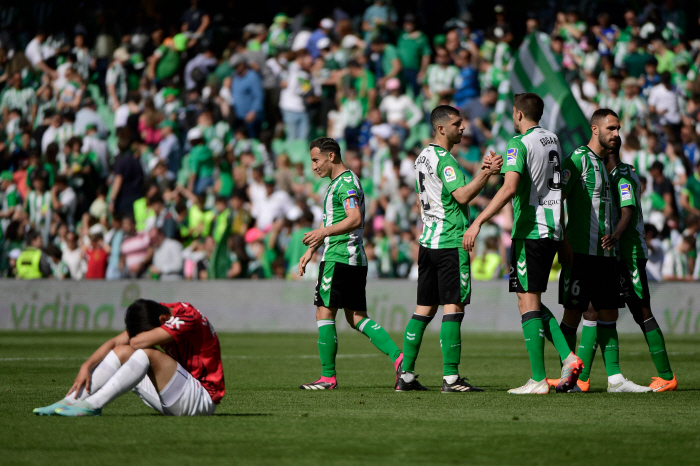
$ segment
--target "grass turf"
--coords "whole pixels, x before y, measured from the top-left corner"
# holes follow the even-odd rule
[[[441,357],[437,334],[426,334],[416,369],[431,392],[395,393],[392,388],[394,374],[391,362],[358,333],[340,333],[338,367],[340,390],[326,392],[298,390],[299,384],[314,381],[320,373],[314,334],[220,334],[228,393],[212,418],[167,418],[156,414],[130,393],[106,407],[101,418],[38,417],[31,413],[32,408],[47,405],[63,397],[83,360],[110,335],[97,333],[36,333],[0,332],[0,463],[9,465],[142,464],[154,465],[309,464],[520,464],[647,464],[657,461],[669,464],[695,464],[700,452],[700,353],[698,336],[667,337],[672,366],[681,386],[676,393],[605,394],[606,379],[601,358],[597,356],[591,376],[593,393],[538,396],[512,396],[504,391],[525,382],[531,374],[521,334],[464,334],[461,371],[471,382],[486,389],[485,393],[441,394]],[[642,335],[621,335],[621,366],[627,378],[646,385],[655,372]],[[556,378],[559,366],[552,346],[547,347],[548,375]]]

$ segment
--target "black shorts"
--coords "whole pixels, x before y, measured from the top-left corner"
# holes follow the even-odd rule
[[[510,259],[511,263],[509,281],[509,291],[518,293],[531,292],[546,292],[548,281],[554,257],[558,251],[559,242],[548,238],[541,239],[512,239]]]
[[[328,262],[322,261],[319,267],[319,274],[315,291],[314,305],[335,309],[341,309],[366,312],[367,308],[366,301],[366,288],[367,266],[353,266],[337,262]]]
[[[650,309],[650,295],[646,271],[646,264],[647,260],[643,257],[639,258],[631,257],[619,257],[617,262],[620,286],[621,288],[620,293],[621,303],[619,307],[623,307],[627,304],[631,308],[635,305]]]
[[[471,292],[470,261],[468,252],[461,248],[433,249],[426,248],[421,245],[419,249],[418,265],[419,269],[417,299],[417,305],[427,306],[451,304],[469,304]]]
[[[620,290],[616,257],[604,257],[578,253],[573,253],[573,264],[562,268],[559,283],[559,304],[563,304],[565,309],[571,309],[586,312],[590,302],[596,311],[607,309],[618,309],[620,300]]]

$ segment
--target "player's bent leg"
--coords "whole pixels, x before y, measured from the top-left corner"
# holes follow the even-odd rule
[[[322,373],[320,378],[314,382],[300,385],[300,389],[313,390],[321,390],[334,389],[338,388],[336,376],[336,360],[338,345],[335,321],[337,308],[330,308],[323,306],[318,306],[316,316],[319,335],[318,340],[318,345],[319,355],[322,366]]]
[[[57,410],[58,414],[71,417],[82,416],[90,416],[101,415],[102,408],[118,397],[136,387],[141,380],[148,375],[151,365],[146,351],[142,350],[135,350],[132,355],[97,392],[84,400],[77,402],[65,409]]]
[[[543,304],[540,304],[540,310],[545,336],[552,343],[559,355],[561,362],[576,350],[570,348],[569,343],[566,337],[556,319],[548,307]],[[574,341],[576,337],[576,329],[574,329]]]
[[[403,357],[401,351],[393,341],[387,332],[377,323],[370,319],[365,311],[355,311],[346,309],[345,312],[348,323],[355,329],[369,338],[370,342],[376,346],[380,351],[390,357],[394,365],[395,374],[394,387],[395,387],[401,374]]]
[[[122,363],[116,353],[122,345],[118,345],[114,350],[110,351],[107,355],[92,371],[89,390],[82,389],[78,392],[71,393],[61,400],[48,406],[34,409],[33,412],[38,415],[55,415],[57,409],[63,409],[79,401],[85,400],[90,394],[94,393],[105,384],[120,367]]]

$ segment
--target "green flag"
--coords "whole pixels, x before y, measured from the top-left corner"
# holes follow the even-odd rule
[[[587,143],[590,137],[590,125],[580,108],[561,72],[561,68],[549,46],[539,34],[527,36],[509,64],[509,80],[504,80],[499,89],[499,100],[496,107],[497,118],[492,132],[496,149],[500,154],[504,150],[509,139],[515,135],[512,122],[512,99],[514,94],[529,92],[538,94],[544,100],[544,111],[540,124],[546,129],[555,133],[558,137],[566,157],[578,147]]]

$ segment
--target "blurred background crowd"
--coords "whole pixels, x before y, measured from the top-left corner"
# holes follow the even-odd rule
[[[428,119],[431,109],[440,104],[456,105],[463,113],[467,125],[461,143],[451,151],[470,180],[497,135],[491,133],[500,83],[508,78],[508,62],[526,34],[538,34],[549,44],[585,116],[604,106],[619,113],[623,130],[622,160],[633,165],[642,181],[642,203],[650,252],[649,280],[699,280],[700,156],[697,143],[700,126],[700,9],[695,1],[536,1],[518,5],[462,0],[451,2],[340,2],[335,6],[263,1],[254,11],[235,2],[149,1],[114,4],[86,1],[69,10],[54,2],[32,1],[0,8],[0,275],[19,278],[199,280],[245,278],[299,279],[296,266],[305,249],[300,238],[322,221],[322,200],[330,180],[318,178],[310,169],[308,142],[319,135],[338,139],[345,163],[360,177],[366,197],[365,246],[369,263],[368,277],[417,278],[417,239],[422,227],[415,201],[413,161],[432,137]],[[495,280],[507,275],[512,211],[509,205],[483,229],[471,263],[473,280]],[[501,177],[494,177],[472,204],[472,219],[498,190]],[[317,279],[318,255],[302,279]]]

